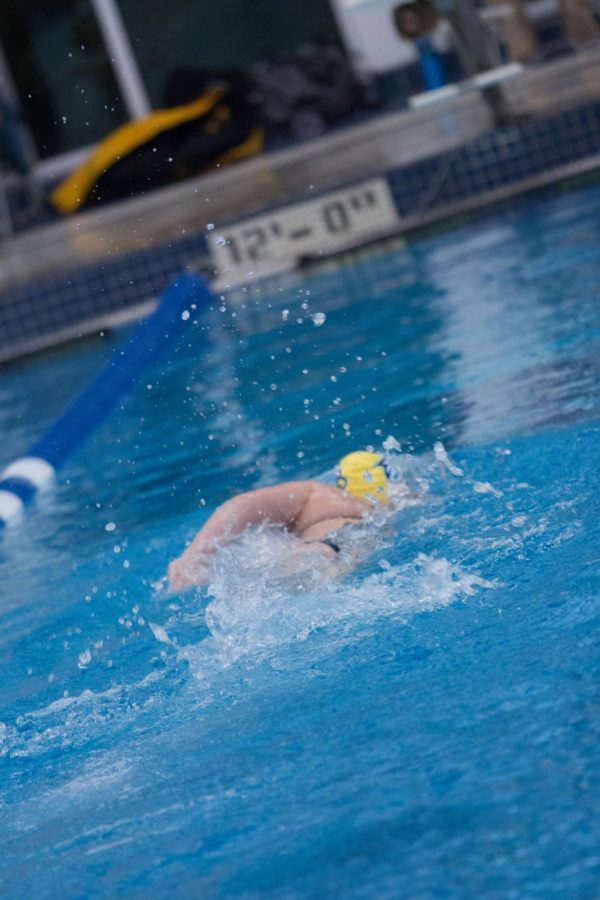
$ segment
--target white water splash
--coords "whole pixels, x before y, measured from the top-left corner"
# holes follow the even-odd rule
[[[503,493],[495,488],[488,482],[484,482],[474,481],[471,482],[473,489],[475,493],[484,494],[490,494],[498,498],[502,497]]]
[[[472,490],[476,493],[481,494],[489,494],[497,498],[503,497],[503,492],[498,490],[490,482],[485,482],[477,481],[465,476],[464,471],[453,462],[449,456],[442,442],[439,441],[434,444],[434,458],[442,467],[456,477],[465,478],[465,483],[471,486]]]
[[[442,442],[438,440],[434,445],[434,455],[436,460],[440,463],[452,474],[457,477],[464,477],[464,471],[453,463],[448,455]]]
[[[75,695],[62,697],[41,707],[18,716],[14,725],[4,726],[4,731],[0,730],[0,758],[6,754],[14,758],[31,758],[40,756],[47,752],[85,744],[96,734],[105,730],[108,723],[113,723],[119,715],[130,717],[141,711],[157,690],[157,685],[165,676],[165,671],[151,671],[141,679],[130,684],[119,684],[102,691],[94,691],[86,689]]]
[[[153,634],[155,638],[158,642],[163,643],[169,645],[173,644],[172,640],[169,637],[164,627],[152,622],[149,622],[148,625]]]
[[[284,646],[304,641],[314,632],[344,623],[348,641],[357,640],[366,623],[371,628],[374,620],[390,615],[409,616],[420,611],[447,605],[457,599],[472,596],[478,588],[491,588],[495,584],[445,559],[420,554],[412,561],[399,566],[391,564],[383,555],[379,562],[379,571],[362,578],[346,577],[376,545],[380,554],[390,547],[383,534],[371,524],[372,543],[368,546],[364,528],[348,529],[349,534],[340,557],[329,558],[316,548],[300,544],[292,535],[266,530],[249,532],[234,546],[222,549],[215,564],[209,592],[211,599],[206,611],[206,623],[211,636],[205,644],[184,651],[194,673],[201,677],[206,675],[207,652],[216,653],[222,665],[229,666],[241,658],[257,661],[282,652]],[[332,648],[338,639],[332,638]]]

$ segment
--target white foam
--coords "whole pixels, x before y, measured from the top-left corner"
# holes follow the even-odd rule
[[[215,654],[227,667],[242,657],[258,660],[279,653],[282,646],[306,640],[316,630],[347,622],[351,640],[356,639],[365,623],[387,615],[407,616],[426,609],[433,609],[473,595],[479,588],[491,588],[494,584],[446,559],[420,554],[408,563],[396,566],[386,558],[386,534],[372,526],[374,544],[366,548],[364,530],[353,547],[351,533],[340,557],[327,558],[317,549],[300,545],[293,536],[268,529],[248,533],[237,543],[220,551],[214,564],[209,592],[211,599],[206,609],[206,623],[211,635],[207,646],[186,649],[185,654],[196,674],[206,675],[206,652]],[[362,578],[354,575],[345,578],[361,562],[361,558],[376,551],[380,558],[378,571]]]

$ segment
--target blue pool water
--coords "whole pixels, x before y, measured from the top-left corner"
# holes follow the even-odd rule
[[[4,897],[494,897],[596,897],[600,875],[598,761],[599,592],[600,554],[598,527],[600,189],[590,189],[524,203],[466,226],[238,294],[187,322],[179,350],[140,385],[65,469],[56,490],[40,498],[24,524],[0,536],[0,894]],[[241,489],[324,473],[342,453],[365,445],[395,447],[395,462],[420,497],[374,528],[354,566],[335,575],[285,566],[286,536],[250,535],[235,552],[223,553],[211,589],[168,597],[162,582],[166,566],[216,505]],[[1,465],[25,451],[123,338],[117,333],[4,369],[0,382]],[[280,566],[264,555],[269,540],[276,546]]]

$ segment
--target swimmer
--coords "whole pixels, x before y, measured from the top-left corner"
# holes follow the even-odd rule
[[[356,524],[367,517],[376,503],[386,504],[389,500],[386,467],[382,456],[368,451],[355,451],[343,457],[336,468],[337,479],[335,487],[314,480],[290,482],[245,493],[231,499],[219,507],[210,517],[181,556],[168,566],[169,588],[176,590],[207,583],[209,579],[210,561],[218,547],[231,542],[249,526],[268,523],[280,526],[297,537],[301,542],[319,550],[326,556],[334,557],[341,550],[335,540],[335,533],[344,526]]]

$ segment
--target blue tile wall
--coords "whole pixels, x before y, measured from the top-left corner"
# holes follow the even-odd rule
[[[3,348],[31,341],[108,313],[114,313],[143,302],[158,295],[173,277],[185,269],[191,261],[206,253],[206,241],[201,233],[158,247],[153,247],[94,264],[27,283],[0,295],[0,356]]]
[[[451,151],[426,158],[387,174],[399,214],[403,217],[423,216],[445,206],[467,200],[495,189],[513,186],[534,176],[557,169],[571,162],[600,154],[600,102],[581,109],[571,110],[552,117],[527,119],[482,136]]]

